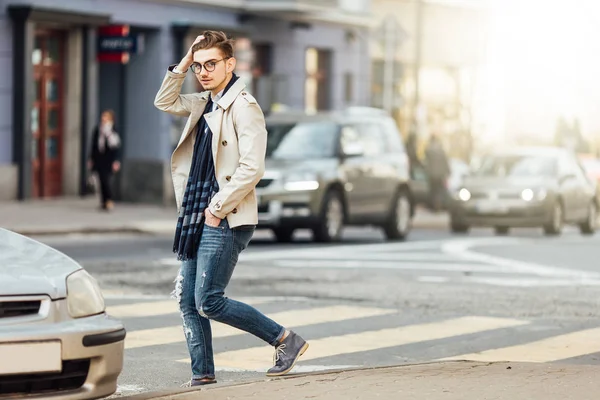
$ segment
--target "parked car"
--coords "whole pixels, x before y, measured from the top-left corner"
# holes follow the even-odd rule
[[[562,148],[522,148],[488,154],[483,160],[480,167],[465,179],[460,189],[454,192],[451,213],[451,231],[456,232],[467,232],[471,226],[494,227],[497,234],[507,234],[512,227],[542,227],[547,235],[560,234],[565,223],[578,225],[583,234],[593,234],[596,229],[597,212],[599,204],[594,183],[590,181],[574,154]]]
[[[27,398],[92,399],[108,396],[116,391],[118,377],[122,369],[125,333],[122,323],[106,315],[104,300],[96,280],[75,261],[63,254],[41,243],[4,229],[0,228],[0,398]]]
[[[322,242],[338,241],[341,237],[344,225],[372,225],[382,227],[388,239],[404,239],[409,233],[413,211],[413,204],[409,184],[408,159],[399,133],[394,120],[382,110],[367,108],[352,108],[342,112],[311,115],[286,113],[273,115],[267,119],[268,143],[265,175],[256,187],[259,201],[259,227],[272,229],[278,241],[284,242],[291,241],[295,230],[301,228],[311,229],[316,240]]]

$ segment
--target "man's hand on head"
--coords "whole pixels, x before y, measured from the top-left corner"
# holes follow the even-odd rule
[[[188,50],[187,54],[184,57],[181,61],[176,68],[177,71],[181,73],[186,72],[189,68],[193,62],[193,54],[192,49],[194,45],[198,43],[205,38],[202,34],[195,39],[195,40]]]

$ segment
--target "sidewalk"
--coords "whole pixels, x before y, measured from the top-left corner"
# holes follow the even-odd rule
[[[178,389],[171,392],[141,394],[124,398],[131,400],[153,399],[158,400],[174,399],[179,400],[287,400],[313,399],[334,400],[406,400],[410,399],[427,400],[535,400],[598,399],[598,377],[600,373],[600,366],[567,365],[561,364],[450,362],[394,367],[369,369],[291,376],[286,378],[270,379],[219,387],[219,383],[211,387]]]
[[[24,202],[0,202],[0,227],[5,228],[26,235],[67,234],[76,233],[119,233],[174,234],[175,225],[177,214],[174,205],[165,207],[145,204],[117,203],[115,209],[109,213],[98,210],[98,201],[94,196],[83,199],[77,198],[70,198],[55,200],[36,200]],[[413,227],[419,228],[442,229],[448,227],[448,219],[446,214],[433,214],[426,211],[419,211],[413,222]]]

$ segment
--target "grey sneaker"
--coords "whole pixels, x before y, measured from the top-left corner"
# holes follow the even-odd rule
[[[216,384],[217,382],[217,380],[213,378],[214,379],[192,379],[190,382],[190,387],[201,386],[211,384]]]
[[[275,348],[274,361],[274,366],[267,371],[267,376],[281,376],[286,374],[291,371],[299,358],[306,351],[309,346],[306,341],[292,331],[291,330],[287,337]]]

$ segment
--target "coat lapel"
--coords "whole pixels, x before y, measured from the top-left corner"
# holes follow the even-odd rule
[[[194,106],[190,115],[188,118],[188,124],[186,125],[186,129],[182,134],[178,143],[177,148],[189,137],[191,133],[193,133],[199,120],[201,117],[205,107],[208,99],[208,94],[205,99],[204,96],[200,102],[195,106]]]

